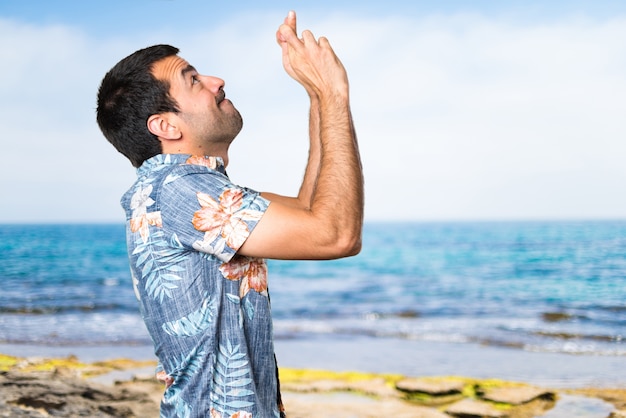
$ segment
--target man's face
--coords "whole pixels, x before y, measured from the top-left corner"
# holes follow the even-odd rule
[[[242,127],[242,118],[230,100],[225,98],[224,81],[216,77],[200,75],[193,66],[183,59],[177,56],[170,56],[155,63],[152,72],[157,79],[169,81],[170,87],[169,94],[176,102],[180,111],[178,115],[180,122],[179,128],[183,135],[199,145],[215,143],[230,143],[240,131]]]

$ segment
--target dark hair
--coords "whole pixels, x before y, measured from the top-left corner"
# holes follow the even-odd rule
[[[147,120],[151,115],[168,112],[178,112],[177,103],[169,96],[169,83],[155,78],[152,73],[152,68],[155,62],[178,53],[178,49],[168,45],[155,45],[135,52],[117,63],[104,77],[98,90],[97,111],[97,122],[106,139],[121,153],[127,157],[135,167],[139,167],[144,161],[162,152],[161,144],[157,137],[147,129]]]

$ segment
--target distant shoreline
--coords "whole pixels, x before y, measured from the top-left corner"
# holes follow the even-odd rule
[[[570,389],[589,387],[599,387],[626,388],[626,376],[623,372],[626,359],[622,356],[570,355],[572,354],[532,352],[511,348],[461,343],[430,342],[380,338],[323,336],[315,338],[299,339],[279,339],[274,342],[279,367],[302,369],[330,370],[339,372],[352,371],[371,373],[391,373],[409,376],[469,376],[482,379],[493,378],[521,382],[548,387]],[[83,362],[92,362],[124,358],[140,361],[155,360],[151,346],[104,345],[100,346],[55,346],[0,344],[0,353],[13,356],[24,357],[60,358],[73,355]]]

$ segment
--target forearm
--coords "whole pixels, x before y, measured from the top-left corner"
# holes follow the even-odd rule
[[[308,160],[303,179],[298,195],[298,199],[308,208],[312,206],[312,201],[316,186],[320,168],[321,148],[320,125],[320,105],[317,97],[311,97],[309,117],[309,136],[310,140]]]
[[[309,132],[310,142],[308,159],[303,179],[297,197],[291,197],[263,191],[262,196],[273,202],[278,202],[296,208],[307,210],[311,210],[313,195],[319,173],[321,149],[320,136],[320,110],[319,101],[316,97],[312,97],[311,100],[309,120]]]
[[[364,198],[362,170],[357,140],[350,110],[348,98],[332,94],[320,100],[320,123],[321,155],[319,173],[315,190],[313,195],[312,212],[329,220],[331,231],[336,231],[336,239],[349,241],[358,240],[354,244],[359,246],[363,219]]]
[[[311,125],[314,132],[319,132],[318,148],[312,147],[304,181],[300,192],[309,188],[311,192],[311,204],[308,208],[297,198],[291,198],[264,192],[263,196],[279,205],[271,205],[262,222],[257,227],[253,238],[248,240],[241,254],[272,258],[292,258],[321,259],[343,257],[356,254],[360,251],[364,204],[363,179],[358,146],[348,101],[344,100],[331,100],[330,102],[320,101],[318,125]],[[285,232],[285,236],[277,235],[277,225]],[[298,237],[294,240],[291,233],[296,231]],[[256,251],[249,249],[259,245]],[[287,206],[297,211],[288,211]],[[311,157],[317,154],[319,158]]]

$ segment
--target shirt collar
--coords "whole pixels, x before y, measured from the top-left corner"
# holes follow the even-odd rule
[[[223,174],[226,174],[224,162],[221,157],[205,156],[195,156],[187,154],[160,154],[146,160],[137,170],[137,175],[141,176],[153,171],[161,169],[166,166],[190,164],[195,165],[200,165],[217,171]]]

